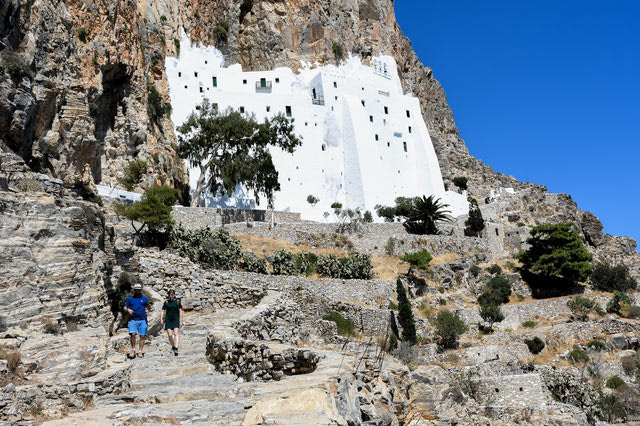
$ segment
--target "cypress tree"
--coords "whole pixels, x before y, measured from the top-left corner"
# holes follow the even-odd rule
[[[406,291],[399,277],[397,280],[397,297],[399,309],[398,321],[402,329],[402,341],[408,341],[415,345],[417,338],[415,324],[410,302],[409,302]]]

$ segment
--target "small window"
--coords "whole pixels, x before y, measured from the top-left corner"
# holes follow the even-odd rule
[[[334,96],[334,100],[338,101],[336,100],[338,100],[338,96]]]
[[[384,113],[387,114],[388,114],[388,107],[386,106],[384,106]]]
[[[407,152],[407,143],[405,142],[403,142],[403,146],[404,152]]]
[[[308,126],[308,122],[305,122],[305,127]]]
[[[499,393],[499,389],[497,388],[495,388],[495,392],[498,393]]]
[[[288,178],[288,181],[291,181],[291,178]]]
[[[370,122],[371,122],[375,121],[373,120],[373,116],[371,115],[369,116]]]
[[[186,85],[183,87],[186,89],[189,87]]]
[[[361,100],[362,107],[363,106],[365,106],[365,100]]]
[[[386,119],[383,119],[383,125],[386,125]]]
[[[412,127],[410,126],[408,126],[408,132],[411,133],[412,133]]]
[[[178,72],[178,77],[181,77],[181,72]]]
[[[203,93],[204,89],[203,91],[203,87],[199,87],[199,92],[202,93]]]
[[[266,111],[269,112],[270,112],[270,106],[266,106]]]
[[[194,76],[197,77],[198,77],[198,73],[196,72],[194,72]]]
[[[333,83],[333,87],[336,88],[337,88],[337,83],[335,80]]]
[[[378,141],[379,141],[379,135],[377,134],[375,134],[375,140]]]
[[[287,117],[291,117],[292,115],[292,113],[291,106],[285,106],[285,112]]]
[[[334,111],[334,107],[332,105],[331,107],[331,111]]]
[[[326,151],[326,144],[322,144],[322,151]],[[324,173],[324,170],[323,171]]]
[[[243,79],[243,84],[246,85],[247,84],[247,80],[245,79]]]
[[[495,230],[496,236],[500,235],[499,234],[499,232],[497,228]]]
[[[212,78],[212,83],[213,87],[217,87],[217,78],[218,77],[214,76]]]
[[[244,113],[245,112],[245,108],[244,106],[240,106],[239,109],[240,113]]]
[[[406,110],[406,114],[407,118],[410,118],[410,111],[408,110]]]
[[[279,78],[275,78],[275,83],[279,83]]]
[[[390,147],[390,143],[388,142],[387,141],[387,146]]]
[[[519,387],[519,391],[522,392],[523,391],[523,387]]]
[[[206,60],[203,62],[206,64],[208,64],[208,61]]]
[[[260,87],[266,87],[266,78],[260,78]]]

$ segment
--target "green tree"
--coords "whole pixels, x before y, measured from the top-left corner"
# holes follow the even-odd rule
[[[320,200],[316,197],[313,195],[308,195],[306,201],[314,207]]]
[[[423,196],[415,198],[407,220],[402,224],[408,232],[414,234],[438,234],[437,223],[444,221],[450,221],[451,219],[449,215],[450,211],[445,209],[448,205],[440,202],[440,199],[436,199],[432,195],[428,197]]]
[[[523,265],[523,269],[547,277],[554,276],[563,278],[572,281],[583,281],[588,277],[592,270],[591,264],[592,256],[585,248],[577,232],[571,229],[572,224],[568,223],[546,224],[533,227],[530,232],[531,237],[526,240],[530,247],[526,250],[516,254],[515,258],[521,261]]]
[[[479,312],[482,319],[490,325],[484,330],[492,333],[494,323],[503,321],[505,317],[501,310],[499,306],[495,305],[486,305],[481,307]]]
[[[460,176],[458,176],[453,179],[453,184],[462,190],[466,190],[467,188],[468,179],[466,177]]]
[[[228,22],[223,20],[218,24],[214,27],[213,32],[214,37],[217,43],[226,43],[228,38],[229,25]]]
[[[576,296],[567,302],[567,305],[572,312],[577,318],[578,320],[583,321],[587,319],[589,314],[597,309],[597,303],[592,299],[580,296]]]
[[[423,270],[428,272],[430,269],[430,262],[433,258],[426,248],[420,251],[413,253],[405,253],[401,258],[402,261],[409,263],[409,268],[408,275],[412,275],[413,269]]]
[[[338,62],[342,59],[343,59],[344,53],[343,47],[340,43],[334,42],[332,44],[332,51],[334,55],[334,59]]]
[[[511,285],[508,279],[500,275],[498,275],[491,278],[485,287],[483,293],[478,298],[478,303],[483,306],[498,305],[508,302],[512,291],[511,289]]]
[[[628,316],[631,305],[631,301],[629,297],[624,293],[616,290],[613,297],[608,303],[606,307],[607,312],[611,313],[615,313],[622,316]]]
[[[467,327],[463,320],[456,314],[454,314],[447,310],[439,312],[434,321],[434,324],[436,328],[436,332],[439,338],[439,343],[442,348],[456,348],[458,343],[457,340],[460,335],[467,331]]]
[[[148,96],[147,103],[147,110],[148,116],[152,122],[158,125],[160,124],[160,119],[164,116],[170,114],[171,110],[171,104],[168,102],[164,102],[161,95],[158,91],[154,85],[150,84],[147,87]]]
[[[612,266],[608,263],[604,262],[599,262],[594,268],[589,278],[593,287],[598,290],[613,292],[614,291],[625,291],[637,288],[637,282],[634,278],[630,276],[628,267],[622,264]]]
[[[202,192],[207,188],[214,194],[221,193],[228,196],[232,194],[237,185],[242,185],[248,190],[252,191],[259,204],[259,195],[265,195],[271,208],[274,192],[279,190],[278,173],[273,163],[269,148],[277,147],[291,154],[302,142],[294,135],[292,120],[287,119],[283,114],[279,114],[259,124],[253,116],[248,117],[236,111],[229,109],[221,113],[205,99],[197,113],[192,113],[184,123],[178,128],[179,136],[178,154],[192,164],[200,168],[200,175],[192,201],[192,206],[197,206]]]
[[[403,284],[401,280],[398,277],[396,290],[399,310],[398,317],[398,321],[402,331],[401,335],[402,341],[407,341],[414,345],[417,341],[417,337],[416,333],[415,320],[412,311],[412,307]]]
[[[136,185],[140,183],[146,171],[147,165],[146,161],[136,159],[128,163],[125,169],[125,175],[118,181],[124,186],[127,191],[132,191]]]
[[[465,235],[470,236],[477,236],[485,227],[485,222],[483,218],[482,214],[478,206],[474,204],[470,204],[469,209],[469,216],[465,223]]]
[[[173,221],[171,215],[172,208],[176,201],[177,194],[175,189],[166,186],[150,188],[145,190],[144,194],[139,202],[135,202],[130,206],[123,204],[115,204],[115,211],[118,216],[123,216],[130,220],[135,232],[136,242],[145,227],[155,230],[166,228],[172,225]],[[136,228],[136,222],[142,225]]]

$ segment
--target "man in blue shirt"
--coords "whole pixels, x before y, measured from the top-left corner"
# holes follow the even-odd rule
[[[147,322],[146,309],[149,304],[148,298],[142,295],[142,286],[139,282],[133,285],[134,294],[126,300],[124,310],[131,315],[128,325],[130,335],[131,353],[127,356],[131,359],[136,358],[135,346],[137,334],[139,337],[139,350],[137,354],[138,358],[144,356],[143,348],[146,334],[147,334]]]

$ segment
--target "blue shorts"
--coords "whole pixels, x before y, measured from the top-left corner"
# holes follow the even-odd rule
[[[132,334],[137,334],[141,336],[145,336],[147,333],[147,321],[145,320],[130,320],[128,324],[129,333]]]

